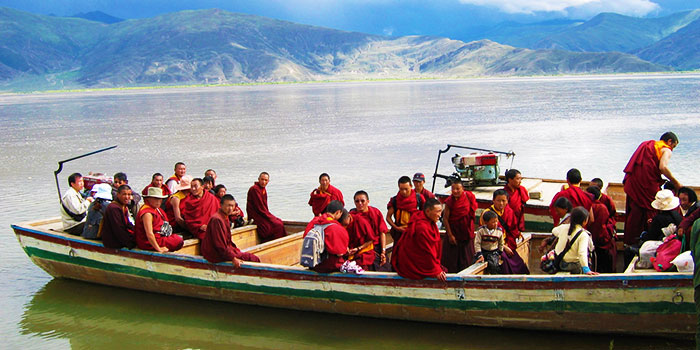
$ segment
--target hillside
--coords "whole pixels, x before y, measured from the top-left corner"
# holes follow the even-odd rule
[[[700,69],[700,18],[664,39],[635,53],[641,58],[662,64],[676,67],[682,70],[693,70]]]

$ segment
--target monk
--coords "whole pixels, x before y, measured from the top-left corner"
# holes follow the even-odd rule
[[[436,223],[442,213],[442,205],[436,198],[427,199],[424,210],[415,212],[406,228],[404,233],[395,244],[392,256],[392,264],[395,271],[402,277],[412,279],[436,278],[441,281],[446,282],[446,270],[441,264],[440,234]]]
[[[579,187],[582,180],[581,174],[578,169],[573,168],[568,171],[566,176],[567,180],[567,185],[562,186],[562,190],[555,195],[550,203],[549,210],[556,227],[561,219],[558,215],[554,208],[554,203],[558,198],[563,197],[567,198],[571,203],[573,207],[581,206],[590,211],[592,200],[590,195]],[[589,217],[589,221],[593,221],[593,218]]]
[[[414,174],[412,181],[414,185],[416,193],[420,193],[426,200],[430,198],[435,198],[435,195],[424,187],[425,183],[425,175],[419,172]]]
[[[609,211],[608,207],[601,201],[602,196],[598,185],[591,185],[586,190],[591,193],[594,199],[591,210],[593,211],[596,220],[588,224],[587,229],[591,234],[595,248],[597,261],[596,268],[596,272],[611,273],[615,272],[617,251],[615,242],[616,230],[615,225],[616,221]]]
[[[339,201],[331,201],[326,208],[325,213],[315,217],[310,221],[305,230],[304,237],[316,225],[322,225],[331,224],[324,229],[324,246],[327,257],[312,269],[317,272],[328,273],[338,271],[345,261],[344,256],[348,254],[348,250],[349,238],[347,230],[341,225],[339,221],[344,221],[348,214]]]
[[[595,178],[590,181],[590,185],[597,186],[601,193],[599,200],[601,203],[605,205],[612,218],[615,218],[617,214],[616,207],[613,199],[604,192],[604,183],[602,179],[598,178]]]
[[[158,188],[150,188],[148,192],[144,197],[145,204],[140,209],[138,213],[134,230],[137,247],[144,250],[153,250],[157,252],[177,251],[183,247],[183,238],[176,234],[172,234],[172,230],[163,211],[159,207],[161,202],[166,196],[162,194],[162,190]]]
[[[374,245],[376,238],[373,230],[370,224],[362,215],[349,213],[344,221],[339,222],[347,229],[349,237],[348,250],[349,256],[348,260],[353,260],[361,267],[365,270],[370,270],[374,263],[375,258]]]
[[[501,259],[503,262],[501,266],[501,272],[504,274],[529,274],[529,269],[517,252],[518,240],[522,235],[519,229],[519,224],[512,210],[508,204],[509,202],[507,191],[503,189],[499,189],[493,192],[492,201],[492,205],[483,212],[492,211],[497,215],[499,228],[500,226],[505,233],[505,247],[501,254]],[[483,213],[480,219],[480,225],[486,224],[483,219]]]
[[[222,197],[220,201],[220,206],[216,213],[213,214],[206,225],[206,230],[201,242],[201,254],[208,262],[215,263],[226,261],[231,261],[235,268],[240,268],[242,261],[260,262],[259,258],[253,254],[240,251],[232,240],[231,223],[228,216],[232,216],[237,205],[232,195],[228,194]]]
[[[145,187],[142,191],[142,195],[146,195],[148,191],[148,188],[153,187],[161,188],[162,189],[164,194],[168,196],[172,194],[170,190],[164,183],[164,179],[162,174],[160,173],[153,173],[151,183]]]
[[[409,220],[412,214],[418,211],[422,210],[425,199],[422,195],[414,191],[411,184],[411,179],[407,176],[401,176],[398,181],[399,190],[396,196],[392,197],[387,205],[387,209],[386,220],[389,224],[391,228],[390,233],[394,241],[397,241],[400,236],[406,229]]]
[[[651,205],[664,182],[660,175],[665,176],[677,188],[683,187],[672,174],[669,168],[669,162],[673,151],[679,142],[678,137],[673,132],[666,132],[661,136],[659,141],[651,140],[641,143],[630,159],[624,170],[625,174],[623,181],[626,198],[626,214],[624,238],[624,243],[629,245],[637,243],[640,233],[648,229],[648,222],[656,215],[656,211]]]
[[[443,224],[446,230],[446,234],[442,243],[442,264],[447,268],[448,272],[453,273],[459,272],[472,264],[476,253],[474,249],[474,223],[477,206],[475,195],[469,191],[465,191],[462,182],[458,180],[452,183],[451,188],[451,194],[445,202],[445,207],[443,213]]]
[[[174,174],[166,180],[166,185],[169,189],[171,193],[175,193],[177,184],[179,184],[182,177],[186,175],[186,165],[182,162],[177,162],[174,167]]]
[[[257,232],[262,242],[265,242],[286,236],[287,234],[282,220],[272,214],[269,210],[268,206],[266,186],[269,182],[269,175],[266,171],[259,174],[258,180],[250,188],[247,194],[247,210],[249,217],[257,227]]]
[[[508,205],[512,210],[518,224],[518,230],[522,232],[525,228],[524,205],[530,199],[528,190],[523,186],[521,186],[522,176],[520,172],[516,169],[510,169],[505,172],[505,176],[507,183],[504,187],[504,189],[507,193],[509,200]]]
[[[390,266],[386,266],[386,235],[388,231],[383,215],[379,209],[370,205],[370,202],[367,191],[362,190],[355,192],[354,199],[355,207],[349,212],[353,215],[361,216],[367,220],[372,228],[375,240],[373,242],[375,254],[374,262],[371,270],[378,271],[389,271],[391,270]]]
[[[333,200],[337,200],[344,205],[343,195],[340,190],[330,184],[330,176],[326,173],[322,173],[319,177],[319,187],[315,189],[311,192],[308,204],[312,207],[312,211],[315,217],[324,212],[326,206]]]
[[[186,232],[187,230],[180,208],[180,203],[190,194],[192,177],[189,175],[185,175],[180,179],[180,183],[175,186],[176,192],[167,199],[165,205],[165,213],[175,232]]]
[[[106,208],[102,223],[100,229],[103,245],[108,248],[120,249],[121,248],[126,248],[130,249],[136,247],[136,242],[134,236],[134,226],[130,219],[130,215],[128,209],[128,204],[132,199],[132,189],[127,185],[122,185],[117,190],[117,195],[111,203]]]
[[[220,204],[216,197],[204,188],[202,179],[196,178],[191,181],[191,187],[190,194],[184,200],[180,202],[180,210],[186,226],[189,232],[197,238],[202,239],[206,231],[208,221],[219,209]]]

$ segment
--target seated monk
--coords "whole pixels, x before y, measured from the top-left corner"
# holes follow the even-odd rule
[[[186,165],[182,162],[177,162],[174,167],[174,173],[165,183],[167,187],[169,187],[171,193],[176,193],[176,187],[181,181],[182,177],[186,175]]]
[[[582,206],[587,210],[589,210],[589,216],[591,215],[590,211],[592,203],[592,199],[590,194],[580,188],[580,184],[582,179],[581,173],[578,169],[572,168],[566,173],[567,185],[562,186],[562,190],[555,195],[552,200],[549,207],[555,226],[559,225],[560,218],[554,208],[554,204],[558,198],[563,197],[567,198],[571,203],[572,207]],[[590,217],[592,222],[594,218]]]
[[[163,175],[160,173],[153,173],[151,183],[145,187],[142,191],[142,195],[146,195],[148,191],[148,188],[153,187],[161,188],[162,189],[164,194],[168,196],[172,195],[169,188],[165,185]]]
[[[312,269],[317,272],[328,273],[338,271],[345,261],[344,257],[348,252],[349,237],[347,230],[338,222],[346,219],[348,213],[339,201],[331,201],[326,208],[325,213],[315,217],[310,221],[305,230],[304,237],[316,225],[320,225],[331,224],[324,229],[324,242],[326,258]]]
[[[387,205],[386,221],[391,226],[390,233],[395,242],[405,230],[411,215],[415,212],[422,210],[425,199],[421,194],[414,191],[411,184],[411,179],[407,176],[401,176],[398,181],[399,191],[396,196],[392,197]]]
[[[127,185],[122,185],[117,190],[117,195],[111,203],[106,208],[102,224],[100,229],[103,245],[108,248],[120,249],[121,248],[126,248],[130,249],[135,247],[136,243],[134,235],[134,226],[130,220],[130,215],[128,209],[128,204],[132,199],[132,189]]]
[[[181,178],[179,183],[175,186],[176,192],[167,199],[165,205],[165,213],[175,232],[185,232],[187,230],[180,208],[181,202],[190,194],[192,177],[190,175],[186,175]]]
[[[424,210],[414,213],[406,229],[394,246],[391,260],[394,269],[401,277],[413,279],[436,278],[441,281],[446,281],[446,269],[441,265],[440,234],[436,224],[442,212],[442,205],[437,199],[431,198],[426,201]]]
[[[344,202],[342,192],[338,189],[330,184],[330,176],[326,173],[322,173],[319,177],[319,187],[315,189],[311,192],[308,204],[312,207],[312,211],[315,217],[324,212],[326,206],[333,200],[339,200],[344,206]]]
[[[164,213],[160,208],[161,201],[166,197],[160,188],[150,188],[147,194],[144,198],[145,203],[138,212],[135,227],[135,239],[139,249],[148,250],[153,250],[157,252],[177,251],[183,247],[183,238],[176,234],[172,234],[172,229],[168,222]]]
[[[375,239],[373,243],[375,254],[375,259],[371,270],[376,271],[390,271],[391,269],[390,264],[387,264],[386,259],[386,253],[385,249],[386,245],[386,235],[388,231],[383,215],[379,209],[369,205],[370,203],[369,197],[367,192],[363,190],[355,192],[354,201],[356,207],[350,210],[350,214],[362,216],[369,222],[372,228]]]
[[[372,267],[375,259],[374,242],[377,240],[372,227],[369,222],[362,215],[349,213],[345,219],[339,222],[347,229],[349,237],[349,256],[348,260],[353,260],[362,268],[369,271]]]
[[[247,194],[247,210],[249,218],[253,220],[253,224],[257,225],[257,233],[262,243],[286,236],[287,233],[282,220],[273,215],[269,210],[268,205],[266,187],[269,182],[269,174],[263,171],[259,176],[257,181],[250,188]]]
[[[184,200],[180,202],[180,210],[187,229],[194,237],[202,239],[206,231],[208,221],[219,209],[219,200],[212,194],[204,189],[202,179],[196,178],[191,181],[190,187],[191,187],[190,193]]]
[[[220,207],[215,214],[212,215],[207,224],[206,230],[201,242],[201,252],[204,258],[210,262],[215,263],[226,261],[231,261],[236,268],[240,268],[241,261],[261,262],[259,258],[253,254],[240,251],[232,241],[231,223],[228,216],[232,216],[237,205],[232,195],[225,195],[220,202]]]

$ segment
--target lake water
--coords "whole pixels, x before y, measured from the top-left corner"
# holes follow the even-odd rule
[[[309,220],[312,212],[306,203],[320,173],[326,171],[348,199],[358,189],[368,190],[372,204],[384,210],[388,198],[395,194],[397,177],[420,171],[431,177],[438,150],[453,144],[516,152],[511,166],[532,177],[564,178],[567,169],[577,167],[586,180],[594,177],[620,182],[627,159],[641,141],[658,138],[665,130],[675,131],[681,140],[670,163],[675,176],[684,184],[700,185],[697,156],[700,139],[700,75],[635,75],[391,82],[332,83],[17,95],[0,95],[0,199],[1,264],[0,269],[0,348],[54,349],[131,348],[315,348],[472,348],[477,349],[554,348],[557,343],[573,349],[667,349],[692,348],[692,343],[660,339],[518,331],[381,320],[279,310],[173,297],[53,279],[29,261],[16,240],[9,224],[58,215],[58,198],[53,177],[58,161],[115,144],[119,148],[66,164],[60,178],[61,190],[67,189],[66,176],[73,172],[126,172],[133,187],[142,189],[155,171],[170,176],[174,162],[185,161],[190,175],[201,176],[208,167],[216,170],[219,178],[245,207],[245,193],[262,170],[272,174],[268,188],[271,211],[284,219]],[[512,160],[503,158],[502,168],[509,168]],[[447,160],[440,172],[451,173]]]

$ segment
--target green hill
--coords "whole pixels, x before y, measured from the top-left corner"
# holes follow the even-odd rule
[[[700,69],[700,19],[684,27],[676,32],[646,48],[639,50],[636,54],[643,59],[655,62],[660,64],[672,66],[682,70],[695,70]]]

